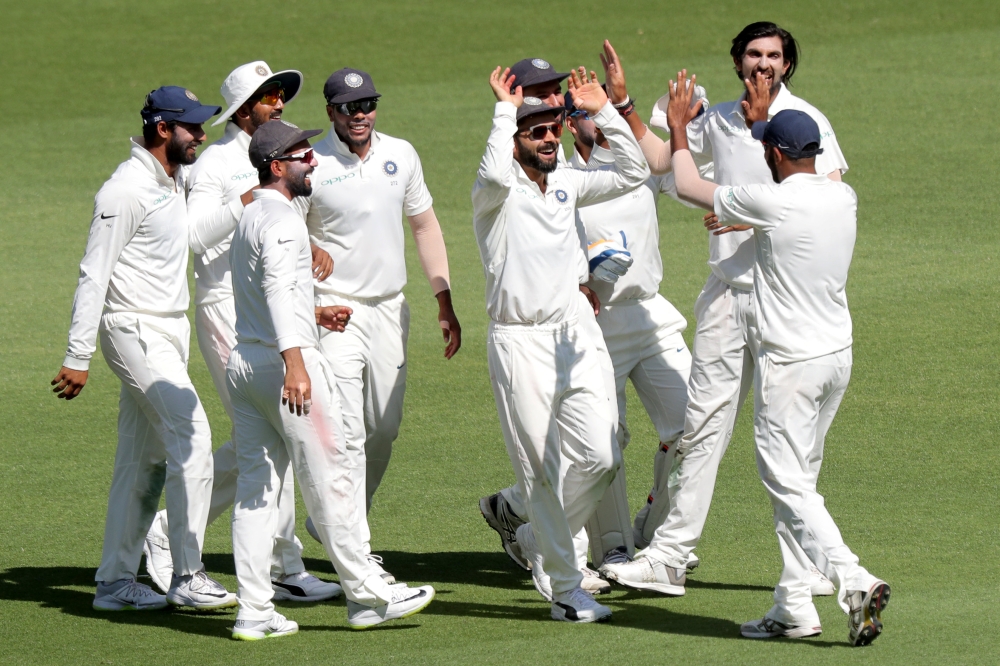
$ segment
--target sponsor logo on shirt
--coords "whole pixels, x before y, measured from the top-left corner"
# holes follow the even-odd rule
[[[518,193],[526,196],[530,199],[538,199],[539,197],[533,193],[532,193],[521,187],[519,187],[514,190]]]
[[[170,193],[167,193],[162,195],[154,201],[152,205],[155,206],[161,203],[170,197]]]
[[[256,172],[247,172],[249,173],[235,174],[230,179],[234,181],[239,181],[254,178],[257,176]]]
[[[724,122],[721,118],[717,118],[717,128],[725,134],[730,136],[743,133],[739,129],[728,124]]]
[[[356,171],[352,171],[343,175],[328,179],[325,180],[320,183],[320,186],[333,185],[341,182],[345,180],[351,179],[356,177],[357,173]]]
[[[563,190],[559,189],[554,192],[556,198],[559,203],[565,203],[568,199],[568,194]]]
[[[388,176],[393,176],[397,175],[398,171],[398,167],[396,163],[392,160],[388,160],[383,163],[382,168],[383,172]]]

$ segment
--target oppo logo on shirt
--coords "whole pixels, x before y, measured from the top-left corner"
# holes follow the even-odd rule
[[[526,196],[530,199],[539,199],[538,196],[528,191],[521,187],[517,187],[515,191]]]
[[[718,128],[726,135],[732,135],[741,134],[740,130],[734,127],[727,124],[720,118],[717,118],[717,124]]]
[[[153,206],[157,205],[161,203],[170,197],[170,193],[167,193],[162,195],[153,202]]]
[[[356,177],[357,173],[358,172],[354,171],[337,177],[325,180],[320,183],[321,186],[331,185],[339,183],[346,180],[351,179]]]
[[[231,180],[238,181],[250,179],[255,177],[258,175],[254,172],[248,172],[250,173],[236,174],[231,177]]]

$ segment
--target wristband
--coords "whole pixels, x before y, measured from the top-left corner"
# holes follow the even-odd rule
[[[619,114],[625,119],[633,113],[635,108],[633,103],[631,102],[623,108],[618,109]]]
[[[614,109],[622,109],[633,103],[633,100],[627,94],[625,101],[617,104],[613,104]]]

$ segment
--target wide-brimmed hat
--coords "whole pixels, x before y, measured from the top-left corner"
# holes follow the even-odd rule
[[[218,120],[212,126],[219,125],[231,117],[236,111],[241,106],[262,87],[275,82],[280,83],[285,95],[284,102],[289,103],[296,97],[301,88],[303,79],[301,72],[294,70],[285,70],[273,73],[265,61],[255,61],[241,66],[232,71],[222,85],[220,91],[228,107]]]

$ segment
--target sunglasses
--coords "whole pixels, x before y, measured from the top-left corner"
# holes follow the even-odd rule
[[[308,162],[313,159],[314,152],[313,148],[302,152],[279,156],[273,159],[273,161],[281,161],[302,160]]]
[[[517,133],[521,135],[530,135],[530,138],[535,141],[543,141],[550,131],[557,139],[561,137],[563,130],[563,125],[556,123],[550,123],[546,124],[541,124],[532,126]]]
[[[371,113],[376,110],[378,101],[377,99],[364,99],[355,101],[332,105],[338,114],[349,116],[353,116],[359,111],[365,114]]]
[[[277,101],[285,102],[285,91],[280,86],[266,91],[261,94],[259,98],[259,103],[266,106],[274,106],[279,102]]]

